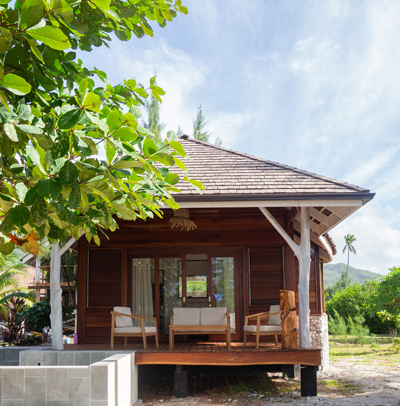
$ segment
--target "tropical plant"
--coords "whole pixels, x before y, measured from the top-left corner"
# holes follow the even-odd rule
[[[1,29],[0,46],[0,120],[1,126],[0,149],[0,253],[10,254],[16,245],[37,255],[39,242],[47,239],[51,244],[65,241],[67,237],[79,238],[82,234],[99,245],[99,232],[118,228],[116,217],[129,220],[160,215],[163,207],[178,207],[171,195],[180,177],[170,169],[175,165],[187,170],[178,156],[186,156],[182,146],[176,141],[155,142],[152,132],[139,125],[140,108],[150,94],[159,101],[164,93],[152,77],[147,89],[132,78],[114,86],[107,81],[107,74],[95,68],[89,70],[77,56],[76,50],[89,51],[95,46],[107,45],[113,35],[122,40],[154,34],[149,22],[153,21],[163,27],[177,16],[177,12],[188,13],[181,0],[133,1],[111,0],[71,1],[63,0],[18,0],[10,2],[6,0],[0,6]],[[202,184],[184,177],[198,189]],[[105,152],[105,157],[99,156],[100,148]]]
[[[339,280],[332,286],[326,288],[325,291],[325,297],[326,301],[329,301],[333,296],[335,294],[345,289],[346,287],[346,282],[347,276],[346,272],[343,271],[341,275]],[[349,286],[351,283],[351,279],[350,278],[347,282]]]
[[[18,286],[20,282],[16,276],[25,276],[26,272],[27,266],[21,262],[17,254],[11,254],[7,256],[0,255],[0,310],[3,311],[7,309],[8,303],[9,300],[14,297],[20,297],[26,299],[31,299],[31,293],[24,291],[24,289]]]
[[[344,236],[345,242],[346,243],[344,247],[342,252],[343,254],[347,251],[348,254],[347,263],[346,275],[345,288],[347,287],[348,277],[349,270],[349,266],[350,252],[354,254],[356,254],[356,250],[353,244],[356,240],[357,239],[353,236],[355,235],[347,234],[348,235]]]
[[[5,305],[5,320],[0,323],[0,329],[3,341],[10,344],[15,342],[19,338],[23,331],[24,325],[23,320],[19,316],[21,312],[26,306],[25,302],[23,298],[15,297],[10,297]]]
[[[51,309],[50,304],[50,300],[51,299],[47,298],[22,311],[19,315],[19,320],[23,321],[27,329],[36,331],[37,332],[44,332],[42,331],[50,326],[50,317]],[[73,314],[73,310],[64,306],[62,308],[63,322],[71,318]]]

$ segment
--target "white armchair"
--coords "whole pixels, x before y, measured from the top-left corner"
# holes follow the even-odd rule
[[[114,349],[114,337],[124,337],[124,345],[126,348],[128,337],[142,337],[143,341],[144,349],[147,349],[147,344],[146,337],[153,336],[155,337],[156,348],[159,348],[157,323],[155,317],[140,315],[131,313],[131,309],[128,307],[114,307],[114,309],[111,313],[112,317],[111,330],[111,349]],[[153,321],[153,326],[145,326],[145,319],[149,319]],[[133,325],[133,320],[136,319],[140,321],[140,327]]]
[[[246,345],[247,335],[256,335],[256,348],[260,347],[259,346],[260,336],[272,335],[275,336],[275,344],[278,345],[278,335],[282,333],[281,320],[281,314],[280,305],[272,305],[269,312],[258,313],[245,317],[244,334],[244,345]],[[248,323],[253,320],[257,322],[254,324],[250,324]]]

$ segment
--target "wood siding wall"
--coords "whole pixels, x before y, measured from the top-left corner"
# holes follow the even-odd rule
[[[163,220],[159,218],[133,222],[121,222],[119,230],[109,234],[109,239],[103,238],[101,247],[80,241],[78,316],[78,335],[81,343],[108,342],[110,334],[110,312],[113,306],[122,305],[129,305],[130,290],[129,283],[129,258],[133,256],[162,255],[189,252],[209,253],[228,252],[238,253],[241,259],[238,295],[242,291],[240,307],[241,323],[247,314],[268,309],[270,304],[279,303],[279,290],[290,285],[297,290],[298,280],[298,270],[294,269],[295,260],[284,241],[258,209],[190,209],[190,217],[197,225],[198,229],[187,233],[171,230],[168,222],[173,213],[165,212]],[[286,225],[286,209],[276,209],[271,211],[282,226],[290,230]],[[315,313],[318,307],[316,303],[317,293],[311,295],[311,313]],[[314,278],[310,285],[315,293],[316,286]]]
[[[250,250],[250,306],[261,306],[279,304],[279,291],[284,288],[283,277],[283,251],[282,247],[252,247]]]

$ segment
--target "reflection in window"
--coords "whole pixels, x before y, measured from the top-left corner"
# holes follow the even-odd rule
[[[168,334],[169,330],[170,317],[173,307],[182,307],[181,300],[182,284],[181,280],[182,276],[182,262],[181,258],[160,258],[159,263],[159,270],[160,284],[159,288],[160,294],[160,320],[159,329],[161,334]]]
[[[231,329],[233,334],[235,331],[235,294],[234,271],[234,257],[212,257],[213,279],[213,294],[216,305],[216,307],[226,307],[228,312],[230,313],[231,321]]]

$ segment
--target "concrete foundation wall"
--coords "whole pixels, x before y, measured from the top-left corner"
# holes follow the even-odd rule
[[[33,350],[20,353],[20,367],[0,367],[0,394],[2,406],[64,406],[132,406],[137,400],[137,370],[134,353],[114,353],[102,352],[48,351]]]

